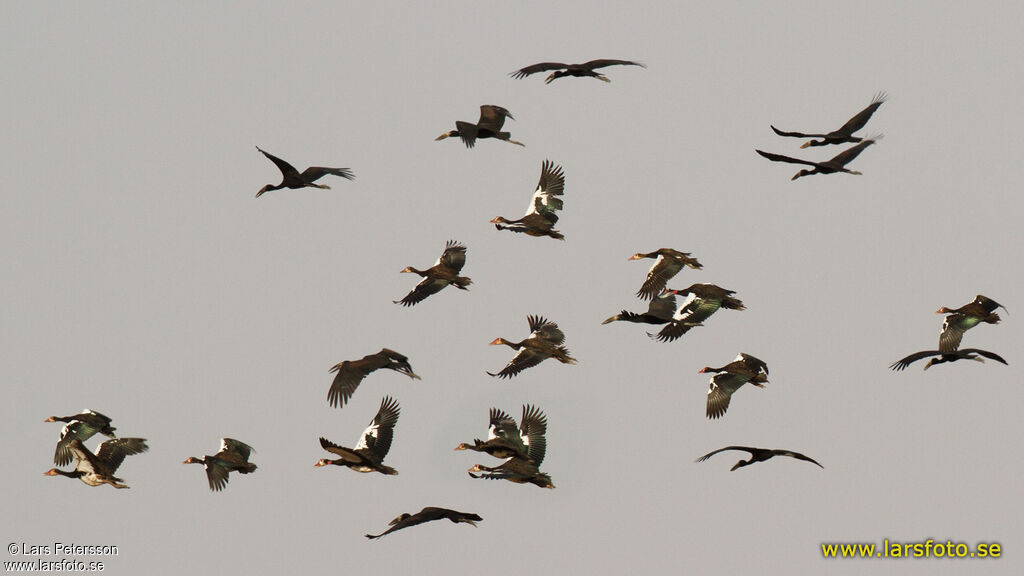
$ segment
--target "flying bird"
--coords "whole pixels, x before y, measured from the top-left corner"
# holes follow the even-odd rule
[[[812,170],[801,169],[790,180],[795,180],[801,177],[816,174],[828,174],[843,172],[855,175],[861,175],[861,172],[848,169],[845,165],[855,159],[864,149],[880,140],[882,136],[878,135],[862,141],[854,146],[843,151],[831,159],[824,162],[816,162],[798,159],[782,155],[755,150],[758,154],[772,161],[800,164],[812,166]]]
[[[657,325],[671,322],[677,309],[675,293],[666,291],[652,299],[649,303],[647,312],[641,313],[634,313],[623,309],[620,313],[606,319],[602,323],[602,325],[617,321],[624,321],[636,323],[644,323]]]
[[[474,148],[477,139],[493,138],[525,147],[523,143],[510,139],[510,133],[501,131],[506,117],[514,120],[512,114],[505,108],[493,105],[481,105],[480,118],[476,124],[462,121],[456,121],[456,130],[446,132],[437,137],[434,141],[439,141],[449,137],[460,137],[467,148]]]
[[[815,134],[795,132],[784,132],[771,125],[771,128],[777,135],[787,137],[812,138],[821,138],[821,140],[811,140],[803,144],[801,148],[847,143],[856,143],[863,140],[859,137],[853,136],[853,133],[863,128],[878,108],[886,99],[885,93],[881,92],[875,96],[868,106],[849,120],[840,128],[826,134]]]
[[[760,388],[764,388],[764,384],[768,382],[768,368],[765,362],[749,354],[741,353],[733,361],[719,368],[705,366],[698,373],[715,373],[711,379],[706,402],[706,414],[708,418],[715,419],[724,415],[728,408],[732,394],[745,384],[749,383]]]
[[[206,455],[202,458],[188,457],[182,464],[203,464],[207,475],[209,486],[212,491],[221,491],[227,486],[230,472],[234,471],[243,474],[253,473],[257,469],[257,465],[248,461],[253,448],[243,442],[230,438],[221,438],[221,449],[214,455]]]
[[[521,422],[518,426],[513,418],[499,409],[491,408],[488,439],[484,441],[474,439],[473,444],[461,443],[454,450],[470,450],[486,453],[498,458],[506,459],[515,457],[535,462],[543,459],[546,447],[547,418],[538,408],[524,404]]]
[[[695,259],[691,257],[690,253],[682,252],[669,248],[661,248],[653,252],[633,254],[628,260],[651,259],[656,259],[649,271],[643,284],[637,294],[643,300],[653,299],[661,293],[669,280],[685,267],[689,267],[693,269],[702,269],[702,265]]]
[[[111,426],[111,418],[86,408],[80,414],[62,417],[52,416],[45,420],[45,422],[67,422],[62,429],[55,451],[54,463],[59,466],[64,466],[70,463],[73,458],[69,445],[72,440],[76,438],[82,442],[86,441],[96,434],[100,433],[112,438],[116,436],[115,432],[116,428]]]
[[[922,369],[926,370],[933,365],[949,362],[953,362],[961,360],[972,360],[984,363],[984,358],[988,358],[999,362],[1008,365],[1005,359],[995,353],[975,348],[965,348],[947,352],[943,352],[939,350],[923,351],[911,354],[889,366],[891,370],[902,371],[912,363],[918,360],[932,356],[938,357],[929,360]]]
[[[964,332],[981,323],[999,324],[1000,316],[994,312],[999,308],[1007,309],[988,297],[979,294],[973,301],[959,308],[953,309],[942,307],[935,313],[942,314],[949,314],[944,321],[939,341],[939,350],[946,353],[954,352],[960,345]]]
[[[521,79],[535,73],[556,70],[545,79],[545,85],[558,78],[567,76],[582,77],[592,77],[605,82],[612,82],[607,77],[594,71],[596,69],[614,65],[625,65],[646,68],[644,64],[632,61],[611,59],[598,59],[579,64],[569,64],[550,62],[540,63],[525,67],[511,73],[512,78]]]
[[[375,535],[365,534],[368,539],[376,539],[401,529],[436,520],[447,519],[454,523],[467,523],[475,527],[476,523],[483,520],[480,516],[474,513],[466,513],[438,507],[425,507],[418,513],[411,515],[407,513],[403,513],[389,523],[390,528],[381,534]]]
[[[75,461],[75,471],[65,471],[53,468],[43,474],[51,476],[61,475],[72,478],[77,478],[89,486],[98,486],[106,483],[118,489],[129,488],[122,479],[114,476],[126,456],[142,453],[148,450],[145,439],[139,438],[116,438],[102,442],[94,455],[78,438],[72,438],[67,446]]]
[[[454,240],[449,240],[442,254],[431,268],[421,270],[408,266],[399,272],[404,273],[415,273],[423,278],[402,300],[392,302],[406,307],[415,305],[429,296],[438,292],[447,286],[451,285],[462,290],[467,290],[472,281],[469,277],[458,276],[465,263],[467,247]]]
[[[420,376],[414,373],[407,357],[393,350],[383,348],[380,352],[365,356],[361,359],[352,361],[344,361],[333,366],[329,372],[337,372],[328,393],[328,401],[331,406],[344,407],[345,403],[349,400],[363,379],[369,374],[379,369],[389,369],[405,374],[413,379],[419,380]]]
[[[703,326],[703,322],[721,308],[737,310],[745,310],[744,304],[738,299],[732,296],[736,292],[711,284],[694,284],[685,289],[679,290],[666,289],[665,293],[687,296],[687,300],[681,303],[669,323],[657,334],[647,334],[660,342],[670,342],[679,338],[695,326]]]
[[[527,338],[519,342],[512,342],[499,337],[492,341],[490,345],[505,345],[517,350],[517,353],[499,373],[493,373],[487,372],[490,376],[502,378],[511,378],[526,369],[537,365],[547,358],[554,358],[565,364],[576,364],[577,360],[571,357],[568,349],[563,345],[565,337],[558,325],[542,317],[532,315],[527,317],[531,333]]]
[[[354,180],[354,175],[350,169],[346,168],[310,167],[300,173],[289,163],[257,147],[258,150],[274,163],[282,173],[283,177],[282,182],[277,185],[267,184],[256,193],[257,198],[266,192],[283,188],[296,189],[307,187],[312,187],[324,189],[330,189],[329,185],[316,184],[315,181],[326,175],[334,175],[350,180]]]
[[[493,467],[476,464],[468,470],[469,476],[473,478],[481,478],[493,480],[506,480],[519,484],[533,484],[539,487],[551,489],[555,488],[550,475],[539,471],[539,461],[515,457],[511,457],[499,466]]]
[[[711,452],[697,459],[696,462],[702,462],[714,455],[724,451],[734,450],[745,451],[751,454],[750,460],[739,460],[729,471],[733,471],[738,468],[759,462],[763,462],[777,456],[788,456],[800,460],[807,461],[824,468],[821,464],[809,457],[800,453],[787,450],[777,449],[768,449],[739,446],[728,446]]]
[[[314,467],[332,465],[344,466],[359,472],[378,472],[388,475],[397,475],[398,471],[382,463],[391,446],[394,428],[398,420],[400,408],[398,402],[386,395],[382,400],[379,410],[367,428],[363,432],[354,450],[340,446],[322,437],[320,443],[323,449],[340,457],[334,460],[320,459]]]
[[[565,177],[561,166],[556,166],[549,160],[545,160],[542,165],[542,172],[535,192],[532,197],[525,215],[517,220],[508,220],[501,216],[496,217],[490,221],[499,230],[508,230],[538,237],[547,236],[564,241],[564,236],[558,231],[553,229],[559,218],[556,212],[563,208],[562,196],[564,191]]]

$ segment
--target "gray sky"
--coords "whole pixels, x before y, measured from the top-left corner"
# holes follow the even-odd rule
[[[108,574],[225,573],[372,569],[381,573],[513,572],[525,564],[543,573],[760,569],[769,573],[1005,573],[1020,569],[1021,530],[1021,318],[969,331],[963,344],[1002,353],[1011,365],[966,362],[892,374],[886,366],[908,353],[937,347],[940,306],[958,307],[982,292],[1017,312],[1021,307],[1020,149],[1020,4],[995,3],[980,11],[957,3],[696,3],[546,2],[389,5],[378,3],[55,4],[8,3],[0,20],[5,173],[0,250],[8,271],[3,284],[6,470],[4,542],[117,544]],[[710,282],[735,290],[748,310],[721,312],[674,344],[653,343],[640,325],[598,323],[621,309],[643,310],[635,294],[650,264],[625,259],[664,246],[693,252],[705,269],[683,271],[670,285]],[[469,479],[465,469],[490,457],[451,451],[458,443],[484,435],[491,405],[518,415],[522,404],[535,403],[549,415],[547,470],[557,490]],[[45,477],[60,426],[40,421],[85,407],[111,415],[121,435],[149,438],[150,452],[128,458],[120,471],[131,491]],[[890,95],[865,130],[887,135],[850,164],[864,176],[832,175],[789,181],[799,167],[764,161],[754,148],[824,161],[844,147],[805,149],[768,128],[811,131],[836,129],[882,89]],[[401,472],[395,478],[316,468],[319,435],[352,446],[387,393],[402,403],[389,463]],[[998,560],[822,560],[822,541],[1001,542],[1006,557]],[[488,219],[521,216],[546,158],[565,167],[564,242],[495,231]],[[512,355],[492,338],[525,338],[527,313],[558,321],[579,366],[547,362],[508,382],[490,378]],[[449,238],[467,244],[471,291],[445,290],[410,310],[394,305],[416,282],[399,269],[432,264]],[[342,411],[326,405],[331,365],[384,347],[407,353],[421,383],[391,372],[372,374]],[[742,350],[768,361],[772,380],[764,391],[744,386],[719,422],[705,419],[706,365],[724,365]],[[213,495],[200,468],[179,462],[214,452],[222,435],[252,443],[259,470]],[[485,140],[469,151],[457,141],[432,141],[459,120],[476,121],[480,104],[501,104],[516,116],[505,125],[526,148]],[[297,165],[350,166],[357,180],[325,179],[333,189],[254,193],[281,176],[255,144]],[[544,60],[579,62],[596,58],[636,59],[649,68],[609,67],[610,85],[589,79],[510,79],[508,72]],[[478,512],[480,528],[436,522],[369,543],[361,536],[427,504]],[[793,449],[817,458],[826,469],[787,459],[729,472],[739,453],[692,463],[700,454],[730,444]]]

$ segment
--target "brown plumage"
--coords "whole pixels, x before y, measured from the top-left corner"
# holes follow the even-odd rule
[[[644,64],[632,61],[612,59],[598,59],[579,64],[568,64],[552,62],[540,63],[525,67],[509,74],[514,78],[521,79],[535,73],[552,70],[556,70],[545,79],[545,85],[556,79],[567,76],[582,77],[590,77],[607,82],[612,82],[605,76],[594,71],[595,69],[615,65],[637,66],[647,68]]]
[[[551,478],[548,474],[540,472],[539,463],[518,457],[512,457],[497,467],[489,467],[480,464],[476,464],[468,470],[469,476],[473,478],[504,480],[520,484],[533,484],[539,487],[551,489],[555,488]]]
[[[415,273],[423,278],[401,301],[392,301],[406,307],[415,305],[429,296],[438,292],[450,284],[462,290],[467,290],[472,281],[469,277],[458,276],[465,263],[466,257],[466,247],[457,241],[449,240],[446,244],[445,250],[432,267],[422,270],[409,266],[399,272],[404,273]]]
[[[413,371],[407,357],[397,352],[384,347],[380,352],[368,355],[358,360],[344,361],[333,366],[329,372],[337,372],[328,393],[328,401],[331,406],[344,407],[345,403],[349,400],[363,379],[369,374],[379,369],[389,369],[405,374],[413,379],[421,379]]]
[[[755,357],[741,352],[735,360],[719,368],[705,366],[698,373],[715,373],[710,382],[706,404],[706,416],[711,419],[719,418],[725,414],[729,406],[732,394],[747,382],[762,389],[768,381],[768,368],[766,363]]]
[[[661,248],[653,252],[633,254],[628,260],[648,259],[656,259],[648,273],[644,282],[637,294],[641,299],[648,300],[653,299],[661,293],[669,280],[685,267],[689,267],[693,269],[702,269],[702,265],[694,258],[692,258],[690,253],[682,252],[669,248]]]
[[[560,198],[564,193],[565,177],[561,166],[555,166],[550,160],[545,160],[542,165],[542,170],[539,182],[524,216],[516,220],[508,220],[501,216],[496,217],[490,221],[499,230],[509,230],[515,232],[524,233],[530,236],[539,237],[547,236],[559,240],[564,240],[564,236],[558,231],[553,229],[559,218],[556,212],[563,208],[563,202]]]
[[[972,302],[955,309],[942,307],[935,313],[944,314],[949,314],[944,321],[939,341],[939,351],[946,353],[954,352],[960,345],[964,332],[981,323],[998,324],[1001,319],[994,311],[1000,308],[1007,309],[988,297],[979,294]]]
[[[480,118],[476,124],[462,121],[456,121],[456,130],[443,133],[434,140],[438,141],[450,137],[460,137],[467,148],[474,148],[477,139],[493,138],[521,146],[525,146],[520,142],[510,139],[510,133],[501,131],[506,117],[514,120],[512,114],[505,108],[494,105],[480,105]]]
[[[100,433],[112,438],[116,436],[115,432],[116,428],[110,425],[112,421],[108,416],[85,408],[80,414],[63,417],[51,416],[44,422],[66,422],[66,425],[62,428],[58,442],[55,450],[54,463],[59,466],[64,466],[70,463],[73,458],[69,445],[72,440],[77,438],[83,443],[96,434]]]
[[[350,180],[354,180],[354,176],[351,170],[347,168],[309,167],[301,173],[289,163],[264,151],[257,146],[258,150],[274,163],[282,173],[283,178],[281,183],[277,185],[267,184],[256,193],[257,198],[266,192],[283,188],[296,189],[307,187],[312,187],[324,189],[330,189],[329,185],[316,184],[315,181],[326,175],[335,175]]]
[[[464,513],[449,509],[436,507],[426,507],[416,514],[403,513],[388,524],[392,527],[380,534],[375,535],[365,534],[367,539],[376,539],[401,529],[436,520],[447,519],[454,523],[467,523],[475,527],[476,523],[484,519],[475,513]]]
[[[812,166],[812,170],[801,169],[790,180],[795,180],[801,177],[816,174],[829,174],[843,172],[854,175],[861,175],[861,172],[848,169],[844,166],[855,159],[865,149],[883,137],[878,135],[862,141],[824,162],[816,162],[798,159],[782,155],[756,150],[758,154],[772,161],[800,164]]]
[[[509,363],[498,373],[486,372],[490,375],[501,378],[511,378],[526,369],[537,365],[547,358],[554,358],[565,364],[576,364],[577,360],[571,357],[568,349],[562,345],[565,339],[564,333],[559,329],[558,325],[539,316],[530,315],[528,319],[531,334],[525,339],[519,342],[512,342],[499,337],[492,341],[490,345],[506,345],[518,351]]]
[[[400,409],[398,402],[390,397],[385,396],[376,415],[362,434],[358,443],[354,449],[345,448],[321,437],[320,444],[324,450],[340,456],[335,460],[321,459],[316,463],[315,467],[334,465],[347,467],[358,472],[377,472],[388,475],[398,475],[397,470],[383,464],[383,460],[386,456],[391,446],[394,428],[398,421]]]
[[[76,467],[74,471],[64,471],[54,468],[44,473],[50,476],[60,475],[72,478],[77,478],[89,486],[96,486],[107,484],[120,489],[128,488],[123,479],[113,476],[126,456],[145,452],[149,449],[144,438],[115,438],[101,443],[94,455],[78,438],[72,438],[68,444],[68,449],[74,458]]]
[[[214,455],[207,455],[202,458],[190,457],[183,461],[184,464],[203,464],[207,474],[209,487],[213,491],[221,491],[228,485],[229,473],[233,471],[242,474],[248,474],[254,472],[257,468],[256,464],[248,462],[253,447],[232,438],[221,438],[221,449]]]
[[[511,458],[516,457],[536,463],[543,460],[546,449],[547,418],[538,408],[524,404],[521,423],[518,427],[515,420],[501,410],[494,408],[490,409],[490,423],[488,439],[484,441],[475,438],[473,444],[461,443],[454,450],[470,450],[486,453],[498,458]]]
[[[689,297],[681,303],[669,323],[658,333],[647,335],[662,342],[670,342],[678,339],[694,327],[703,326],[703,322],[721,308],[736,310],[745,310],[745,305],[738,299],[732,296],[735,292],[712,284],[694,284],[687,288],[680,290],[667,289],[665,292]]]
[[[863,128],[871,117],[886,98],[885,92],[881,92],[875,96],[868,106],[849,120],[840,128],[826,134],[820,134],[793,132],[783,132],[773,126],[770,127],[777,135],[787,137],[814,138],[821,138],[821,140],[812,140],[803,144],[801,148],[847,143],[856,143],[863,140],[859,137],[853,136],[853,133]]]

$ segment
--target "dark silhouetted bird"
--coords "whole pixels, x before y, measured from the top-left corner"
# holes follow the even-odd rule
[[[539,457],[542,461],[546,448],[547,418],[538,408],[524,404],[521,425],[517,426],[516,421],[510,416],[497,408],[491,408],[489,432],[487,441],[474,439],[473,444],[461,443],[454,450],[470,450],[487,453],[495,457],[504,459],[516,457],[533,461]]]
[[[801,169],[790,180],[795,180],[801,177],[816,174],[828,174],[843,172],[855,175],[861,175],[861,172],[848,169],[844,166],[853,160],[866,148],[881,139],[881,135],[862,140],[863,141],[845,150],[829,160],[822,162],[816,162],[798,159],[782,155],[755,150],[758,154],[772,161],[800,164],[812,166],[812,170]]]
[[[67,424],[63,427],[55,450],[54,463],[59,466],[64,466],[72,462],[73,456],[69,448],[70,440],[77,439],[84,443],[98,432],[109,437],[115,437],[115,427],[110,426],[112,419],[100,413],[85,408],[80,414],[62,417],[52,416],[45,420],[45,422],[66,422]]]
[[[650,301],[647,312],[641,313],[634,313],[623,309],[620,313],[606,319],[602,323],[602,325],[617,321],[624,321],[636,323],[644,323],[657,325],[671,322],[677,309],[675,294],[667,291],[660,294]]]
[[[594,71],[596,69],[614,65],[626,65],[647,68],[644,64],[632,61],[611,59],[598,59],[579,64],[569,64],[550,62],[540,63],[525,67],[509,74],[514,78],[521,79],[535,73],[556,70],[545,79],[546,84],[556,79],[567,76],[582,77],[590,77],[607,82],[612,82],[607,77]]]
[[[747,382],[762,389],[768,381],[768,368],[766,363],[755,357],[741,352],[734,361],[719,368],[704,367],[698,373],[715,373],[711,379],[706,402],[706,414],[708,418],[715,419],[721,417],[726,413],[733,393]]]
[[[897,371],[903,370],[915,361],[931,356],[936,356],[926,363],[923,369],[926,370],[933,365],[962,360],[972,360],[984,363],[984,359],[979,356],[991,359],[1007,365],[1006,360],[994,353],[979,349],[973,348],[965,348],[947,352],[943,352],[939,350],[923,351],[912,354],[890,365],[890,369]]]
[[[401,529],[436,520],[447,519],[454,523],[467,523],[475,527],[476,523],[483,520],[480,516],[474,513],[465,513],[438,507],[425,507],[420,512],[413,514],[403,513],[389,523],[390,528],[381,534],[375,535],[365,534],[368,539],[376,539]]]
[[[328,401],[331,406],[343,407],[350,398],[363,379],[369,374],[379,369],[390,369],[404,374],[413,379],[421,379],[413,371],[407,357],[393,350],[383,348],[380,352],[365,356],[361,359],[352,361],[344,361],[333,366],[329,372],[337,372],[328,393]]]
[[[863,128],[878,108],[886,100],[886,96],[884,92],[876,95],[868,106],[849,120],[840,128],[826,134],[818,134],[794,132],[783,132],[773,126],[770,127],[777,135],[787,137],[812,138],[821,138],[821,140],[812,140],[803,144],[801,148],[847,143],[856,143],[863,140],[859,137],[853,136],[853,133]]]
[[[282,182],[278,185],[267,184],[256,193],[257,198],[266,192],[283,188],[296,189],[307,187],[312,187],[324,189],[330,189],[329,185],[316,184],[315,181],[326,175],[334,175],[350,180],[354,180],[354,176],[351,170],[347,168],[310,167],[300,173],[289,163],[264,151],[257,146],[258,150],[274,163],[281,170],[283,177]]]
[[[434,140],[438,141],[450,137],[460,137],[467,148],[474,148],[477,139],[493,138],[525,147],[523,143],[510,139],[510,133],[501,131],[506,117],[514,120],[512,114],[505,108],[493,105],[481,105],[480,118],[476,124],[462,121],[456,121],[456,129],[442,134]]]
[[[688,297],[679,306],[669,323],[657,334],[647,334],[662,342],[670,342],[679,338],[695,326],[703,326],[703,322],[721,308],[737,310],[745,310],[744,303],[731,295],[736,292],[711,284],[694,284],[684,290],[667,290],[665,292]]]
[[[729,470],[732,471],[751,464],[768,460],[776,456],[786,456],[810,462],[823,468],[821,464],[811,458],[799,453],[787,450],[777,449],[768,449],[739,446],[728,446],[711,452],[697,459],[696,462],[702,462],[714,455],[724,451],[734,450],[745,451],[751,454],[750,460],[740,460]]]

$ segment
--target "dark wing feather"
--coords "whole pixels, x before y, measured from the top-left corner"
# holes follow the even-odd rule
[[[492,105],[481,105],[481,111],[479,120],[477,124],[478,129],[485,129],[497,134],[501,129],[504,123],[506,117],[514,119],[514,117],[503,107]]]
[[[489,375],[501,378],[510,378],[529,368],[536,366],[549,356],[523,346],[517,353],[501,371],[495,374],[488,372]]]
[[[695,460],[695,462],[702,462],[707,460],[712,456],[724,451],[736,450],[749,452],[752,456],[754,453],[754,449],[749,447],[739,446],[734,445],[721,448],[708,453],[702,456]]]
[[[207,474],[209,487],[214,491],[221,491],[227,486],[229,477],[229,470],[219,459],[215,458],[207,457],[204,466]]]
[[[798,137],[802,138],[815,137],[821,137],[823,138],[827,135],[823,134],[812,134],[797,132],[786,132],[782,131],[771,125],[771,128],[777,135],[785,137]]]
[[[467,247],[456,241],[450,240],[446,243],[446,247],[439,260],[440,263],[452,269],[456,275],[459,273],[465,264]]]
[[[648,309],[648,314],[655,317],[669,321],[671,320],[677,308],[676,298],[674,293],[666,293],[664,294],[656,295],[650,302]]]
[[[343,407],[353,394],[362,380],[371,370],[363,369],[359,364],[349,361],[345,361],[334,366],[330,371],[337,372],[328,393],[328,401],[331,406]]]
[[[346,462],[357,463],[361,462],[364,460],[360,455],[356,454],[353,450],[336,444],[322,437],[319,440],[322,448],[327,451],[340,457]]]
[[[521,429],[521,434],[527,445],[527,455],[534,465],[538,466],[543,462],[546,451],[546,440],[545,436],[547,429],[547,421],[546,417],[540,409],[534,406],[524,404],[523,411]]]
[[[818,166],[818,163],[794,158],[778,154],[766,152],[759,150],[754,150],[760,155],[772,161],[806,165],[811,166]]]
[[[911,354],[890,365],[890,369],[897,371],[901,371],[908,367],[909,365],[918,360],[931,356],[937,356],[941,354],[941,352],[937,350],[932,351],[923,351]]]
[[[834,157],[827,162],[828,164],[832,164],[840,166],[844,166],[853,160],[866,148],[876,142],[877,138],[875,139],[867,139],[845,150]]]
[[[534,73],[552,70],[563,69],[567,68],[568,65],[563,63],[547,62],[543,62],[522,68],[509,74],[514,78],[519,79],[524,78]]]
[[[597,68],[601,68],[614,65],[632,65],[646,68],[646,65],[638,62],[613,59],[596,59],[584,63],[579,66],[592,70]]]
[[[672,278],[683,268],[684,264],[677,259],[659,254],[657,261],[652,265],[642,286],[636,295],[642,299],[655,299],[662,292],[666,285],[668,280]]]
[[[309,167],[300,174],[305,182],[314,182],[325,175],[332,175],[341,177],[350,180],[354,180],[354,175],[350,169],[346,168],[312,167]]]
[[[803,454],[787,450],[782,450],[778,449],[772,451],[774,455],[788,456],[800,460],[807,461],[813,463],[817,465],[823,469],[824,467],[819,463],[813,459]]]
[[[127,455],[133,455],[145,452],[149,449],[144,439],[140,438],[115,438],[104,442],[99,445],[95,456],[108,467],[110,473],[115,472],[121,464]]]
[[[402,299],[394,302],[406,307],[415,305],[430,296],[439,292],[449,284],[449,281],[441,278],[432,278],[428,276],[424,278]]]
[[[886,97],[885,93],[879,93],[868,106],[849,120],[840,128],[835,132],[848,136],[863,128],[881,104],[885,101]]]
[[[1007,361],[1000,356],[994,353],[987,351],[979,349],[971,348],[961,349],[960,352],[963,353],[975,353],[987,358],[997,361],[1004,364],[1004,365],[1008,365]]]
[[[364,432],[357,450],[364,444],[382,462],[390,449],[393,437],[393,431],[399,417],[400,409],[398,402],[387,395],[382,401],[380,408],[369,426]]]
[[[957,313],[945,317],[939,339],[939,351],[945,353],[951,353],[957,350],[961,343],[963,335],[966,329],[964,323],[965,315]]]
[[[466,146],[468,148],[474,148],[478,132],[477,125],[468,122],[460,121],[456,121],[456,129],[462,141]]]
[[[221,443],[221,451],[225,453],[225,451],[237,456],[242,462],[247,462],[253,450],[252,447],[245,443],[231,438],[222,438]]]
[[[293,178],[297,178],[300,176],[296,168],[289,163],[261,149],[257,145],[257,149],[275,164],[282,173],[285,179]]]

